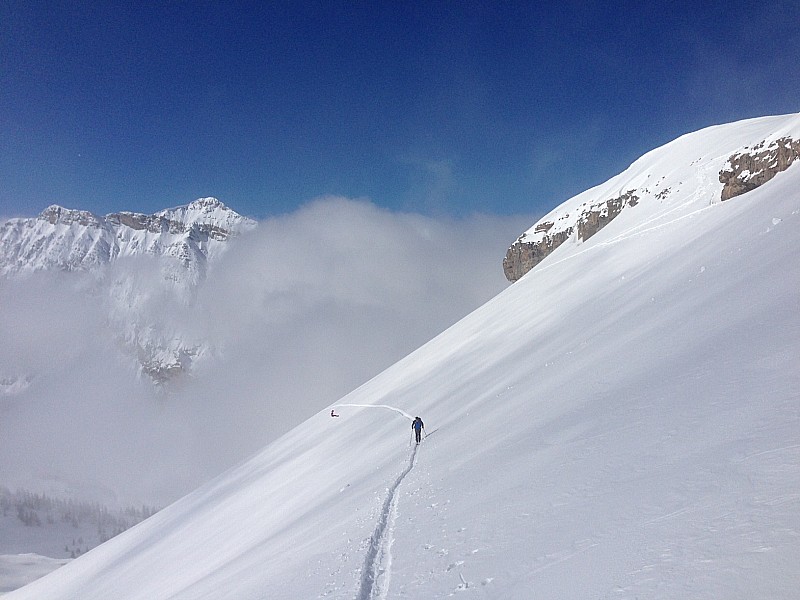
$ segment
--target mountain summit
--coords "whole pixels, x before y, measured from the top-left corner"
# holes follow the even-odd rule
[[[588,598],[796,598],[800,583],[800,462],[798,394],[800,387],[800,260],[800,168],[793,166],[746,194],[721,203],[719,174],[736,148],[756,148],[770,132],[795,133],[798,115],[741,122],[705,130],[648,154],[624,174],[552,211],[547,235],[576,227],[582,214],[602,201],[619,198],[626,208],[591,237],[574,230],[548,260],[533,267],[512,286],[413,353],[263,449],[261,453],[135,527],[45,577],[7,596],[8,600],[168,600],[292,598],[341,598],[364,600],[447,597],[580,600]],[[427,436],[413,445],[411,421],[417,414],[424,420]]]
[[[194,280],[202,275],[207,260],[220,249],[220,244],[231,236],[253,227],[255,222],[238,214],[214,198],[201,198],[187,205],[161,211],[151,215],[129,212],[114,213],[101,217],[86,211],[69,209],[53,204],[35,218],[11,219],[0,225],[0,276],[54,269],[69,271],[94,269],[122,257],[141,255],[157,257],[163,256],[176,258]]]

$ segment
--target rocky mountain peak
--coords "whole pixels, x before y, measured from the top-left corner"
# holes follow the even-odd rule
[[[231,210],[222,202],[214,197],[207,197],[205,198],[199,198],[189,203],[188,207],[191,209],[202,210],[215,210],[213,209]]]
[[[153,216],[167,221],[171,231],[188,231],[192,229],[221,242],[233,233],[252,228],[255,222],[237,213],[216,198],[209,197],[198,199],[186,205],[160,211]]]

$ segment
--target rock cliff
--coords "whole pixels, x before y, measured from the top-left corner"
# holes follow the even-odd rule
[[[730,157],[726,166],[719,174],[719,179],[723,186],[720,199],[724,201],[752,190],[772,179],[775,175],[787,169],[796,159],[800,158],[800,139],[793,139],[789,137],[784,137],[767,144],[764,140],[752,148],[735,154]]]

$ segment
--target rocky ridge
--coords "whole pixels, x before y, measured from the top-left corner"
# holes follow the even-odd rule
[[[214,198],[201,198],[185,206],[161,211],[151,215],[129,212],[112,213],[101,217],[86,211],[69,209],[56,205],[49,206],[38,217],[11,219],[0,225],[0,275],[5,276],[54,269],[68,271],[93,269],[112,262],[120,257],[142,255],[177,258],[188,273],[196,278],[202,274],[208,259],[214,255],[228,238],[255,226],[255,222],[236,213]]]
[[[800,156],[800,114],[766,117],[712,127],[686,135],[643,156],[618,176],[567,201],[539,221],[512,244],[503,261],[504,272],[508,281],[515,282],[566,242],[581,243],[598,233],[621,215],[638,212],[639,216],[625,219],[627,225],[659,212],[703,207],[738,196],[759,187],[790,167]]]

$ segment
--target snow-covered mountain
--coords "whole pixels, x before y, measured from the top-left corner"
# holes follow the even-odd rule
[[[746,194],[722,203],[719,172],[731,156],[798,131],[800,114],[744,121],[700,131],[647,154],[623,174],[571,200],[544,219],[559,228],[559,217],[638,190],[639,199],[590,237],[571,235],[510,288],[404,359],[270,445],[258,455],[128,531],[47,576],[7,596],[9,600],[346,598],[350,599],[445,598],[795,598],[800,587],[800,395],[800,261],[800,168],[792,166]],[[425,420],[427,436],[419,447],[410,443],[410,419],[417,414]]]
[[[513,283],[566,241],[581,242],[587,240],[620,215],[625,214],[630,223],[646,223],[651,215],[659,215],[666,210],[682,212],[684,206],[694,209],[699,201],[710,204],[727,200],[758,187],[789,167],[800,155],[800,118],[779,116],[738,123],[735,127],[724,125],[685,135],[674,141],[643,156],[624,172],[602,184],[575,196],[546,215],[518,239],[509,249],[503,263],[506,276]]]
[[[71,271],[93,269],[110,263],[120,258],[143,255],[172,258],[183,267],[178,273],[181,280],[196,282],[203,276],[207,262],[222,250],[228,238],[254,226],[255,222],[238,214],[214,198],[201,198],[185,206],[163,210],[152,215],[127,212],[114,213],[101,217],[86,211],[68,209],[55,205],[48,207],[38,217],[10,219],[0,226],[0,276],[52,269]]]
[[[165,303],[185,304],[190,302],[198,284],[204,280],[209,263],[225,251],[229,239],[255,227],[256,222],[238,214],[214,198],[200,198],[187,205],[160,211],[152,215],[127,212],[114,213],[101,217],[86,211],[67,209],[53,204],[36,217],[11,219],[0,225],[0,277],[20,278],[47,271],[85,272],[95,279],[91,290],[104,296],[110,326],[116,331],[122,345],[137,362],[142,371],[158,382],[166,381],[171,375],[188,369],[193,360],[211,351],[206,341],[176,330],[159,318]],[[35,374],[0,374],[8,384],[1,387],[0,392],[8,394],[25,387],[19,382],[29,382]],[[131,261],[146,260],[146,268],[131,268]]]

